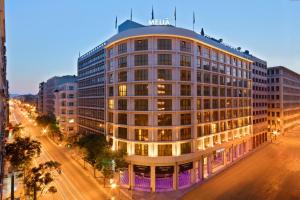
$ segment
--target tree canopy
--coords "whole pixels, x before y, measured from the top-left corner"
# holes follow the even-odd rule
[[[34,167],[30,170],[28,175],[25,177],[24,182],[26,189],[27,194],[31,196],[35,199],[37,198],[37,193],[40,192],[42,193],[53,181],[54,179],[52,174],[54,174],[52,172],[56,170],[60,170],[61,164],[55,161],[47,161],[47,162],[39,164],[39,166],[35,167]],[[58,190],[53,186],[52,186],[48,188],[48,192],[54,193]]]
[[[41,151],[41,145],[40,141],[32,140],[28,137],[23,138],[17,137],[13,143],[6,144],[5,148],[6,152],[6,157],[9,161],[14,170],[22,170],[32,162],[33,157],[39,155]]]
[[[109,144],[106,140],[105,136],[104,135],[88,134],[89,135],[85,135],[79,138],[79,140],[77,143],[77,145],[85,150],[85,159],[92,164],[95,164],[97,157],[103,155],[106,148],[109,148]]]

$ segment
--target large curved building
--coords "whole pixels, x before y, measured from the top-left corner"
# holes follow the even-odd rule
[[[83,133],[104,133],[111,139],[114,150],[124,149],[128,155],[129,168],[121,174],[121,183],[135,189],[150,191],[159,191],[174,190],[186,187],[210,177],[214,173],[246,154],[251,149],[252,123],[252,104],[251,99],[252,83],[250,75],[252,61],[247,58],[244,53],[225,45],[220,41],[186,29],[179,28],[169,25],[157,25],[145,26],[128,20],[119,26],[119,32],[104,43],[79,58],[78,63],[79,90],[78,100],[79,130]]]

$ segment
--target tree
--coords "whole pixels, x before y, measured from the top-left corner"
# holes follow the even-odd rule
[[[54,115],[44,115],[36,117],[36,120],[37,124],[43,127],[45,127],[51,124],[56,124],[56,119]]]
[[[36,119],[37,124],[45,128],[48,127],[49,129],[49,133],[51,137],[58,136],[60,140],[62,139],[62,135],[58,125],[58,123],[54,115],[41,115],[43,116],[38,116]]]
[[[94,165],[98,156],[103,154],[105,149],[105,148],[109,146],[109,144],[106,140],[105,136],[103,135],[87,134],[89,135],[86,135],[82,136],[76,144],[82,149],[84,149],[84,154],[85,152],[84,159],[86,160],[90,163]]]
[[[41,151],[41,143],[35,140],[32,140],[28,137],[23,138],[17,137],[13,143],[6,144],[5,148],[6,152],[6,158],[10,163],[12,171],[11,182],[11,199],[14,199],[14,172],[19,171],[23,171],[24,177],[25,175],[25,169],[30,165],[32,160],[34,156],[39,155]]]
[[[14,125],[11,126],[12,128],[13,137],[15,138],[20,137],[20,134],[21,132],[24,128],[21,123],[19,123],[17,124],[13,126]]]
[[[126,155],[125,151],[122,150],[116,151],[111,150],[111,148],[106,147],[104,150],[102,155],[98,155],[97,159],[96,160],[96,168],[101,171],[104,178],[104,188],[105,186],[106,180],[114,177],[115,172],[128,166],[128,164],[125,159],[125,155]]]
[[[54,186],[46,187],[48,186],[52,183],[54,179],[53,175],[52,175],[54,171],[60,171],[61,164],[55,161],[49,161],[38,165],[40,166],[36,167],[33,167],[30,171],[29,173],[24,180],[24,182],[26,189],[26,193],[30,196],[32,196],[34,200],[36,200],[38,192],[41,194],[47,189],[48,192],[53,193],[57,192],[57,190]]]

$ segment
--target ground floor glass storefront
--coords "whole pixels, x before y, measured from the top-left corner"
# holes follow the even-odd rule
[[[251,149],[251,140],[245,140],[240,143],[214,150],[214,151],[204,154],[197,158],[191,161],[182,163],[173,163],[173,165],[154,166],[150,166],[137,164],[133,164],[127,169],[121,172],[120,173],[120,184],[125,187],[132,188],[135,190],[150,191],[154,191],[158,192],[169,191],[185,188],[209,178],[210,176],[219,171],[244,155],[248,153]]]

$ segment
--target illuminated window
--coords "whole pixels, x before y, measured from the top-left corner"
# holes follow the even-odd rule
[[[172,129],[159,129],[157,133],[157,140],[160,141],[171,141],[172,139]]]
[[[191,153],[191,143],[189,142],[187,143],[181,143],[180,147],[181,145],[181,154],[184,154]]]
[[[109,109],[114,109],[114,100],[113,99],[109,99],[108,104]]]
[[[135,155],[148,156],[148,144],[135,144]]]
[[[161,96],[168,95],[172,95],[172,85],[170,84],[158,84],[157,87],[157,94]]]
[[[172,156],[172,145],[170,144],[166,145],[158,145],[158,156]]]
[[[172,110],[172,100],[170,99],[158,99],[157,102],[157,109],[160,111],[167,111]]]
[[[118,89],[119,95],[120,96],[127,96],[127,86],[125,85],[119,85]]]
[[[135,140],[144,141],[148,141],[148,130],[146,129],[135,129]]]

